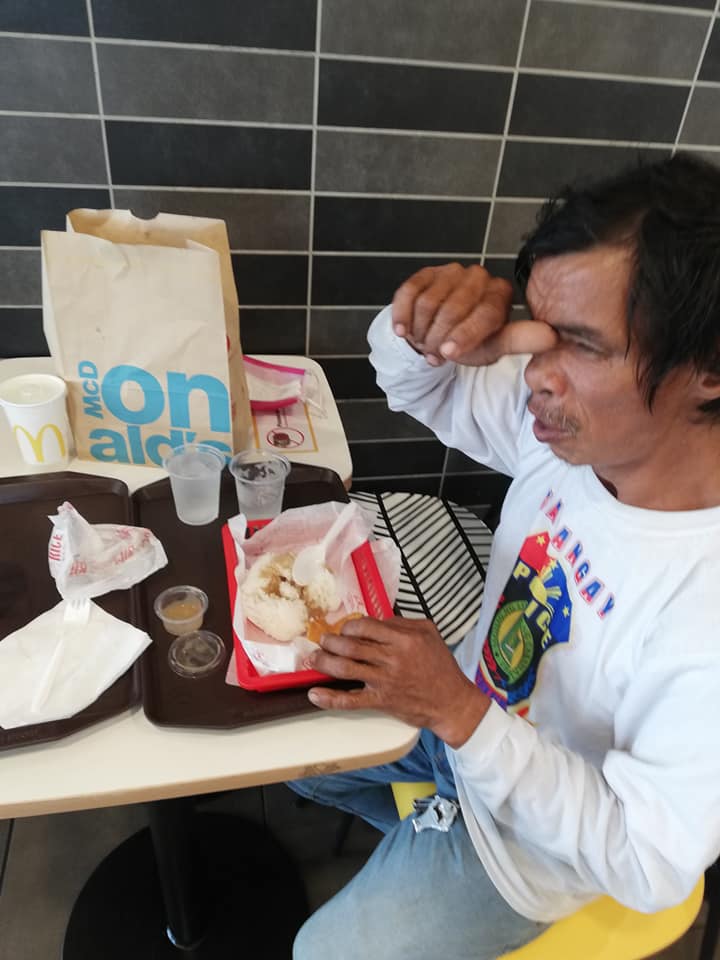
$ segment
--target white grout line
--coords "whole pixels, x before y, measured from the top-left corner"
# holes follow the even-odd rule
[[[620,10],[635,10],[650,13],[672,13],[690,16],[708,16],[713,12],[706,8],[689,8],[677,6],[670,3],[666,4],[649,6],[645,3],[639,2],[613,2],[613,0],[537,0],[537,2],[547,2],[562,3],[572,5],[581,5],[612,8]]]
[[[405,57],[394,57],[346,53],[336,53],[328,51],[322,51],[320,55],[323,60],[335,62],[343,62],[392,65],[402,67],[406,66],[433,69],[446,69],[478,72],[511,73],[513,69],[511,66],[500,64],[482,64],[470,61],[450,61]]]
[[[439,489],[438,493],[441,498],[443,495],[443,490],[445,481],[447,474],[447,468],[450,450],[450,447],[446,446],[443,458],[443,462],[441,470],[441,476]]]
[[[511,84],[503,132],[503,138],[501,142],[498,156],[490,205],[488,213],[482,250],[483,262],[486,256],[491,231],[495,205],[504,158],[505,146],[507,141],[514,104],[520,66],[531,5],[531,0],[526,0],[526,4],[519,38],[514,71]]]
[[[308,235],[307,295],[305,331],[305,355],[309,357],[310,349],[313,276],[313,266],[314,260],[312,255],[314,238],[316,168],[317,152],[317,140],[319,97],[319,82],[320,64],[319,53],[321,46],[322,18],[322,0],[316,0],[316,23],[314,61],[311,151],[310,187],[309,200]]]
[[[95,42],[93,14],[91,0],[86,0],[86,6],[88,19],[93,67],[98,106],[107,181],[107,188],[109,192],[110,208],[115,209],[114,195],[106,128],[103,113],[103,102],[96,43]]]
[[[501,140],[501,135],[496,133],[481,133],[460,131],[430,130],[421,130],[415,129],[356,126],[334,125],[328,125],[318,124],[318,132],[384,135],[425,137],[441,139],[464,139],[497,141]]]
[[[265,56],[276,56],[309,59],[314,57],[314,51],[279,48],[272,48],[192,42],[184,42],[103,37],[99,37],[96,41],[104,45],[125,46],[157,47],[162,49],[204,51],[215,53],[221,53],[225,52]]]
[[[42,309],[42,304],[0,304],[0,309]]]
[[[534,76],[559,78],[596,80],[606,82],[616,82],[668,86],[687,86],[690,82],[691,77],[683,78],[667,78],[655,76],[650,76],[594,71],[584,71],[554,68],[523,66],[519,72],[524,76]]]
[[[344,198],[353,199],[357,198],[387,200],[398,200],[443,201],[463,203],[488,203],[491,197],[483,195],[455,195],[433,194],[416,194],[391,192],[385,193],[369,192],[335,191],[315,190],[315,197]]]
[[[229,120],[213,118],[169,117],[116,114],[106,114],[105,120],[139,123],[155,123],[173,125],[188,125],[230,127],[241,127],[265,129],[311,130],[313,125],[287,122],[273,122],[249,120]]]
[[[5,117],[31,118],[38,119],[53,119],[86,120],[96,120],[100,119],[100,113],[71,113],[63,112],[33,111],[3,110],[0,110],[0,116]]]
[[[8,245],[0,245],[0,252],[9,251],[30,251],[39,252],[40,248],[39,246]]]
[[[705,54],[710,41],[716,17],[712,17],[708,27],[703,45],[698,58],[691,86],[688,93],[682,116],[680,120],[673,148],[673,154],[677,151],[685,122],[687,117],[696,87],[699,74],[701,70]],[[720,8],[720,0],[716,0],[714,11],[716,16]]]

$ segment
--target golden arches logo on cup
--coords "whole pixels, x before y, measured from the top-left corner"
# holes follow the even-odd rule
[[[46,423],[41,426],[40,430],[34,433],[22,425],[16,424],[12,429],[23,454],[23,442],[19,435],[23,436],[29,445],[34,459],[37,463],[46,463],[44,437],[46,430],[55,437],[57,448],[52,447],[48,458],[50,462],[65,458],[68,452],[62,431],[56,424]],[[52,440],[48,441],[52,444]]]
[[[72,437],[66,409],[66,383],[60,378],[50,374],[32,373],[19,375],[0,383],[0,404],[24,462],[32,466],[59,466],[67,463],[71,453]]]

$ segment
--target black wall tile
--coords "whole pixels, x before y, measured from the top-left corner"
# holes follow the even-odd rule
[[[714,6],[714,0],[639,0],[639,2],[649,6],[662,5],[669,5],[677,7],[701,9],[712,9]],[[615,0],[619,3],[632,3],[637,2],[637,0]]]
[[[673,143],[686,102],[689,87],[683,86],[522,74],[518,80],[510,127],[511,134],[557,137],[664,142]]]
[[[448,474],[459,473],[477,473],[483,471],[482,465],[477,462],[458,450],[450,448],[448,452],[448,456],[446,468]]]
[[[106,182],[106,168],[103,150],[101,123],[99,119],[89,119],[12,115],[5,115],[0,117],[0,181],[94,184]]]
[[[684,123],[681,136],[681,143],[712,145],[720,145],[720,87],[695,87]]]
[[[409,438],[430,437],[435,436],[430,430],[407,414],[390,411],[385,400],[362,401],[357,399],[338,402],[338,409],[348,441],[363,440],[384,440],[405,437]]]
[[[318,197],[316,201],[314,225],[314,248],[318,250],[387,251],[455,251],[467,253],[482,252],[489,205],[483,202],[461,201],[394,200],[388,199]]]
[[[513,285],[513,304],[519,304],[523,303],[522,295],[516,283],[514,273],[515,261],[515,257],[508,258],[487,256],[484,265],[491,275],[505,279]]]
[[[453,0],[451,4],[434,2],[422,6],[422,15],[416,15],[413,3],[400,0],[323,0],[322,49],[329,52],[439,61],[479,63],[514,66],[525,5],[523,0]]]
[[[306,310],[283,309],[279,310],[255,310],[246,308],[241,311],[240,320],[242,348],[245,353],[272,354],[305,354],[305,342]]]
[[[349,445],[353,467],[353,483],[360,478],[392,475],[437,474],[442,472],[446,449],[443,444],[435,440],[414,441],[351,443]]]
[[[656,148],[623,147],[515,141],[509,141],[506,146],[498,189],[498,196],[508,196],[544,198],[553,194],[568,184],[580,185],[598,177],[607,176],[643,161],[653,162],[670,155],[670,149]]]
[[[168,190],[138,190],[127,188],[115,188],[115,203],[118,208],[129,209],[138,217],[151,218],[162,212],[221,219],[225,221],[231,249],[284,250],[307,250],[310,201],[308,196],[278,193],[235,193],[216,191]]]
[[[100,189],[9,187],[0,187],[0,245],[33,246],[40,244],[40,233],[41,229],[64,230],[66,213],[70,210],[83,207],[96,208],[107,208],[111,205],[108,191]]]
[[[424,477],[394,476],[388,476],[381,479],[371,480],[365,479],[353,480],[352,487],[352,492],[370,492],[374,493],[395,492],[403,492],[424,494],[434,496],[439,495],[440,475]]]
[[[316,358],[324,370],[335,399],[367,398],[384,397],[383,393],[377,385],[375,371],[366,358],[346,358],[342,359],[320,357]]]
[[[335,310],[311,310],[309,347],[311,355],[334,354],[351,354],[368,355],[367,332],[370,324],[376,314],[376,310],[348,310],[339,309]]]
[[[316,0],[246,0],[230,2],[222,0],[154,0],[150,3],[145,0],[93,0],[95,33],[99,37],[113,37],[182,42],[207,43],[287,49],[313,50],[315,45],[315,24]]]
[[[322,60],[320,68],[319,107],[318,123],[324,125],[498,133],[503,131],[511,80],[509,73],[328,60]]]
[[[720,81],[720,20],[716,20],[711,35],[709,44],[706,49],[699,77],[700,81]]]
[[[443,485],[443,496],[452,501],[459,504],[472,504],[476,506],[486,506],[492,509],[499,506],[502,502],[512,479],[490,470],[476,474],[465,474],[453,476],[446,475]]]
[[[315,255],[313,266],[312,303],[318,305],[383,306],[390,302],[398,286],[416,272],[426,266],[452,262],[451,258],[369,257],[355,256],[349,257],[326,255]],[[479,261],[463,258],[457,261],[466,264]]]
[[[8,32],[51,33],[67,35],[85,35],[89,34],[85,0],[0,0],[0,30]]]
[[[0,109],[7,110],[72,113],[98,113],[98,106],[90,43],[86,41],[69,42],[34,38],[0,37]]]
[[[508,202],[497,200],[493,209],[493,218],[488,241],[488,252],[501,254],[516,253],[522,244],[523,238],[534,226],[540,206],[537,202],[526,203]]]
[[[623,8],[583,5],[580,12],[576,4],[542,2],[531,5],[522,56],[522,66],[623,75],[692,80],[706,35],[708,22],[704,17],[656,11],[649,8]]]
[[[326,129],[317,132],[316,189],[322,191],[357,192],[395,194],[427,194],[439,196],[488,196],[492,194],[501,139],[482,139]]]
[[[301,306],[307,303],[307,279],[308,265],[307,256],[282,255],[241,254],[232,256],[233,270],[241,306],[257,304]]]
[[[120,184],[135,185],[233,187],[251,187],[281,189],[305,189],[309,187],[311,136],[309,131],[226,126],[120,121],[111,121],[106,124],[108,144],[113,181]]]
[[[217,49],[210,50],[190,48],[98,43],[98,55],[104,110],[107,115],[117,115],[282,123],[312,123],[314,64],[312,58]]]
[[[0,308],[0,358],[44,356],[49,356],[49,349],[42,329],[42,310],[29,308],[25,309],[18,309]]]
[[[41,287],[41,262],[39,250],[0,249],[0,305],[20,305],[37,306],[42,302]]]

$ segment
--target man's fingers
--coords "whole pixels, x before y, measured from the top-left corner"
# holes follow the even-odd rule
[[[363,661],[356,660],[352,658],[340,656],[319,648],[308,657],[308,665],[313,669],[337,679],[358,681],[364,683],[374,678],[377,668]]]
[[[428,353],[428,348],[426,341],[429,333],[434,326],[438,313],[447,300],[453,297],[457,298],[459,290],[458,285],[458,274],[448,269],[437,272],[432,284],[419,293],[415,301],[412,316],[412,325],[408,331],[415,343],[424,348],[423,352]]]
[[[532,321],[525,320],[508,323],[497,332],[486,345],[488,350],[497,354],[497,358],[504,355],[515,354],[539,354],[554,348],[559,340],[555,329],[540,320]]]
[[[455,282],[435,311],[431,324],[424,336],[424,351],[439,355],[438,349],[456,327],[461,324],[472,312],[478,303],[482,302],[490,285],[494,282],[486,270],[478,265],[466,269],[459,283]]]
[[[435,267],[426,267],[415,274],[402,284],[395,293],[392,303],[392,320],[395,333],[399,336],[405,336],[412,333],[414,304],[419,294],[432,284],[435,277]]]
[[[308,692],[308,698],[314,705],[322,709],[355,710],[368,708],[373,706],[373,697],[365,688],[348,691],[342,691],[321,687],[312,687]]]
[[[507,322],[512,300],[512,287],[508,282],[498,278],[492,278],[483,271],[488,279],[480,297],[474,297],[470,308],[462,320],[449,328],[438,348],[438,353],[446,359],[457,360],[472,350],[481,350],[487,340]]]
[[[340,634],[326,634],[321,637],[320,646],[322,650],[333,655],[371,664],[378,664],[384,662],[383,652],[385,648],[384,645],[375,641],[366,639],[362,636],[356,637]]]

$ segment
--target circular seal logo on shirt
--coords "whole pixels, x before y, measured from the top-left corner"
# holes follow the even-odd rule
[[[524,676],[532,660],[534,648],[532,633],[523,615],[527,607],[527,600],[523,599],[505,604],[495,615],[489,635],[490,646],[498,668],[505,677],[508,684],[512,684]]]

